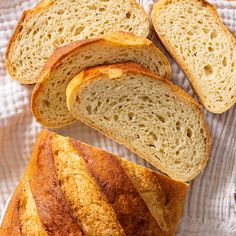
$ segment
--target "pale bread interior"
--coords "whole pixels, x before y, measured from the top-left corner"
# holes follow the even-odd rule
[[[200,109],[188,95],[175,86],[160,79],[154,78],[149,75],[142,75],[143,71],[132,70],[133,63],[129,68],[122,69],[116,66],[95,68],[80,74],[72,80],[67,89],[67,100],[68,108],[75,117],[93,127],[127,147],[157,167],[172,178],[184,181],[188,181],[195,177],[201,170],[205,164],[209,153],[209,135]]]
[[[46,74],[38,88],[37,87],[33,93],[32,104],[32,110],[38,122],[48,127],[60,127],[68,124],[74,121],[74,117],[69,112],[66,103],[66,88],[71,79],[81,71],[86,68],[103,64],[108,64],[122,62],[133,61],[142,65],[159,75],[163,77],[169,78],[170,74],[170,66],[168,61],[161,51],[156,48],[150,41],[141,37],[136,37],[132,35],[127,35],[120,32],[108,37],[104,38],[104,40],[89,44],[80,48],[73,53],[70,53],[56,68],[51,71],[49,75]]]
[[[214,8],[204,1],[198,0],[159,0],[154,6],[152,14],[152,18],[156,31],[167,48],[186,73],[195,90],[204,106],[210,111],[216,113],[220,113],[230,108],[236,102],[236,39],[222,23]]]
[[[143,9],[133,0],[50,0],[43,3],[34,9],[27,11],[24,20],[19,25],[10,45],[9,52],[7,59],[7,66],[12,78],[17,80],[22,83],[35,83],[38,76],[45,63],[55,49],[61,46],[80,39],[84,39],[98,36],[115,30],[119,30],[127,32],[132,32],[138,35],[146,37],[149,32],[149,20]]]

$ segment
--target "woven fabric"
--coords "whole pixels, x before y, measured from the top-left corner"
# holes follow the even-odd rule
[[[197,235],[201,236],[210,235],[215,236],[236,235],[236,206],[234,197],[236,181],[236,105],[222,115],[214,115],[204,110],[204,114],[208,124],[211,133],[212,143],[211,153],[208,164],[205,169],[195,180],[190,183],[190,189],[187,196],[183,214],[176,235],[187,236]],[[38,2],[34,0],[0,0],[0,114],[0,217],[3,213],[3,210],[9,197],[17,184],[27,164],[37,134],[42,127],[34,120],[30,111],[30,97],[33,86],[25,86],[11,80],[4,67],[6,44],[23,10],[34,6]],[[68,135],[121,156],[129,160],[153,169],[150,165],[130,152],[124,147],[116,143],[83,124],[77,123],[61,129],[53,130],[61,134]],[[216,7],[224,22],[235,35],[236,33],[236,2],[232,1],[222,1],[210,0]],[[165,52],[171,62],[172,72],[172,80],[181,87],[185,89],[190,95],[197,99],[192,90],[184,74],[173,60],[169,56],[161,45],[152,29],[151,39]],[[139,0],[140,4],[144,6],[145,10],[150,14],[152,7],[153,1],[149,0]]]

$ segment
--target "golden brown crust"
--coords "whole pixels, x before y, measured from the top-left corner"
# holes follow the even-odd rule
[[[2,222],[1,229],[2,230],[1,235],[4,233],[3,236],[4,235],[11,236],[9,235],[15,236],[22,235],[21,228],[21,226],[19,216],[19,206],[20,200],[19,196],[21,189],[22,182],[24,177],[23,176],[20,182],[16,188],[7,207],[7,209]]]
[[[147,205],[158,223],[163,230],[167,235],[173,235],[176,229],[176,226],[181,215],[183,208],[183,204],[187,190],[189,185],[179,181],[176,181],[158,173],[123,159],[120,159],[121,163],[124,168],[128,171],[130,178],[135,182],[136,187],[143,197]],[[153,198],[153,196],[158,196],[158,199]]]
[[[162,175],[157,176],[154,172],[147,171],[147,173],[146,173],[152,181],[158,183],[161,187],[162,190],[165,195],[165,201],[164,206],[165,214],[165,218],[167,221],[169,232],[171,232],[171,234],[174,234],[177,225],[180,217],[181,217],[183,208],[183,203],[188,189],[188,185],[187,184],[185,185],[181,182],[177,181],[173,182],[174,180]]]
[[[82,144],[72,139],[73,146],[77,150],[79,154],[85,161],[88,169],[96,181],[102,192],[105,196],[107,200],[112,206],[116,214],[118,220],[124,231],[127,236],[140,235],[150,235],[159,235],[163,233],[142,199],[117,159],[115,156],[104,151],[99,150],[90,146]]]
[[[51,141],[53,134],[51,133],[41,133],[38,139],[38,141],[34,150],[32,159],[30,165],[28,174],[30,182],[30,188],[36,205],[40,220],[44,228],[48,235],[83,235],[82,231],[78,223],[72,216],[69,208],[59,185],[54,164],[54,161],[52,152]]]
[[[176,49],[172,47],[168,42],[167,38],[163,35],[158,32],[159,27],[158,24],[155,24],[154,18],[158,7],[156,6],[161,3],[158,3],[158,2],[154,4],[151,18],[156,32],[162,43],[174,59],[178,65],[182,68],[187,77],[199,100],[204,106],[207,110],[213,113],[218,114],[222,113],[227,110],[232,106],[233,106],[236,101],[236,94],[233,100],[223,109],[218,110],[217,108],[215,109],[208,107],[203,98],[195,88],[196,84],[196,82],[194,78],[189,70],[188,66],[185,65],[184,61],[181,60],[177,55]],[[223,29],[228,36],[229,34],[236,47],[236,39],[232,32],[225,26],[216,9],[215,6],[211,4],[205,0],[196,0],[201,3],[202,3],[202,5],[210,10],[218,23]],[[164,4],[166,5],[170,4],[174,1],[172,0],[166,0]]]
[[[133,34],[125,32],[118,31],[114,33],[100,38],[82,40],[68,44],[55,50],[55,51],[52,55],[48,60],[41,72],[37,80],[39,82],[35,86],[32,93],[31,102],[31,110],[35,117],[38,122],[48,127],[51,127],[47,123],[43,121],[39,112],[38,112],[36,104],[41,92],[45,89],[48,80],[50,80],[50,77],[54,70],[56,70],[59,65],[68,57],[80,51],[84,47],[88,47],[93,44],[98,43],[104,43],[102,44],[108,43],[115,46],[122,46],[129,45],[125,42],[118,40],[123,37],[129,38],[133,45],[138,45],[144,47],[150,47],[157,52],[160,56],[165,64],[167,72],[166,79],[169,79],[171,72],[170,65],[167,58],[164,55],[151,41],[147,39],[142,37],[138,37]],[[74,120],[70,121],[74,123]],[[56,128],[55,126],[50,128]],[[61,126],[56,126],[59,127]]]
[[[139,74],[148,76],[153,79],[161,81],[169,86],[176,95],[180,98],[186,103],[191,103],[198,110],[201,117],[204,120],[203,112],[198,103],[186,92],[174,84],[170,80],[163,79],[152,72],[141,66],[137,64],[133,63],[124,63],[120,64],[117,64],[101,66],[96,67],[87,69],[83,71],[71,81],[67,88],[67,98],[72,98],[73,98],[81,85],[86,83],[91,80],[96,80],[98,75],[109,74],[111,70],[115,70],[115,73],[126,73],[124,72]],[[175,176],[175,173],[167,170],[165,166],[152,160],[145,157],[142,153],[137,150],[132,149],[125,141],[118,140],[113,136],[110,135],[108,130],[103,130],[99,128],[94,124],[89,123],[87,120],[81,118],[80,120],[84,123],[99,131],[109,138],[111,138],[117,142],[122,144],[129,148],[130,150],[146,160],[161,170],[166,173],[172,174],[171,177]],[[206,141],[206,149],[205,156],[200,163],[198,171],[193,175],[187,179],[182,179],[180,180],[186,182],[196,177],[204,167],[206,164],[209,156],[210,150],[210,134],[206,123],[204,121],[204,128],[207,135]],[[69,99],[68,99],[67,104],[68,102],[68,108],[70,103]]]
[[[98,185],[108,202],[113,208],[118,221],[124,230],[125,234],[131,236],[136,235],[141,236],[154,235],[163,236],[172,235],[176,227],[181,214],[185,195],[187,189],[187,185],[164,176],[129,162],[132,167],[140,172],[141,167],[147,177],[144,181],[145,185],[144,190],[148,192],[153,190],[149,187],[149,183],[160,185],[165,197],[164,201],[161,200],[162,207],[157,210],[165,211],[165,219],[167,222],[168,230],[162,231],[143,198],[127,173],[127,168],[120,164],[123,160],[114,155],[80,142],[71,139],[65,138],[66,142],[70,141],[73,147],[79,155],[77,155],[85,160],[87,168],[94,178],[94,180]],[[71,209],[69,209],[59,186],[54,163],[55,153],[52,153],[52,143],[56,134],[45,130],[40,133],[37,141],[28,167],[25,173],[28,177],[32,194],[42,226],[48,235],[84,235],[81,231],[80,227],[71,216]],[[21,188],[21,180],[12,198],[3,221],[1,230],[3,235],[21,235],[20,230],[17,205],[19,201],[19,196]],[[163,198],[157,192],[153,195],[158,199]]]

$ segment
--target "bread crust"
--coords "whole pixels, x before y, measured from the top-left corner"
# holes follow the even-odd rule
[[[203,112],[200,107],[198,103],[187,93],[183,90],[172,83],[171,81],[164,79],[149,71],[145,68],[137,64],[133,63],[125,63],[121,64],[116,64],[110,65],[91,68],[87,69],[82,72],[70,82],[67,88],[67,105],[70,111],[70,105],[76,94],[80,86],[92,80],[96,80],[98,75],[109,74],[109,70],[117,70],[117,74],[127,72],[131,73],[144,75],[148,76],[153,79],[161,81],[169,86],[173,92],[187,104],[189,103],[193,105],[199,113],[202,119],[204,120]],[[145,155],[138,150],[133,149],[130,144],[123,139],[117,140],[115,136],[108,130],[104,130],[91,123],[87,120],[80,117],[80,121],[86,124],[102,133],[106,136],[125,146],[130,150],[150,163],[162,171],[162,172],[167,173],[172,178],[185,182],[189,181],[193,179],[202,171],[206,164],[209,157],[210,149],[210,134],[207,126],[204,121],[204,129],[207,136],[206,141],[206,149],[204,157],[199,165],[198,169],[195,174],[194,174],[188,178],[178,176],[176,172],[169,170],[163,165]]]
[[[5,61],[6,68],[12,79],[18,81],[18,79],[14,77],[14,76],[11,70],[12,67],[11,62],[9,58],[9,55],[11,47],[18,35],[20,31],[23,24],[28,17],[31,17],[40,12],[48,8],[52,5],[56,3],[56,1],[54,0],[41,0],[34,8],[23,11],[23,12],[13,32],[13,33],[8,42],[6,52],[6,63]],[[135,0],[128,0],[133,6],[135,8],[141,10],[141,11],[148,20],[150,26],[150,20],[147,15],[143,7],[138,4]],[[37,82],[38,81],[33,82],[22,80],[21,79],[20,83],[25,84],[33,84]],[[148,36],[149,32],[149,29],[147,29],[147,31],[145,35]]]
[[[187,184],[174,180],[140,166],[134,164],[119,157],[78,141],[68,138],[64,138],[65,141],[73,143],[74,149],[78,151],[78,156],[87,161],[87,167],[94,176],[94,181],[100,183],[101,191],[106,197],[108,202],[113,208],[116,215],[121,217],[117,223],[122,222],[123,226],[119,235],[123,235],[123,228],[126,235],[134,235],[133,232],[139,235],[157,235],[172,235],[176,229],[176,227],[182,212],[184,199],[188,188]],[[26,174],[29,180],[30,188],[43,228],[48,235],[67,235],[68,231],[73,233],[70,235],[83,235],[77,227],[74,232],[69,228],[70,224],[68,220],[67,209],[64,209],[62,218],[57,222],[57,215],[60,212],[54,200],[58,201],[63,205],[60,197],[55,191],[57,188],[57,183],[50,180],[56,175],[53,172],[55,167],[50,153],[52,144],[55,140],[56,134],[43,129],[39,135],[36,143],[28,166],[8,206],[0,232],[4,235],[22,235],[16,231],[13,231],[15,224],[15,212],[18,212],[17,204],[22,186],[21,182]],[[135,185],[132,184],[132,179],[127,173],[127,168],[131,168],[140,173],[142,172],[141,177],[145,176],[144,181],[144,187],[145,193],[154,191],[149,185],[148,178],[153,185],[161,186],[162,193],[161,197],[156,191],[151,195],[161,200],[161,206],[160,211],[164,211],[167,230],[163,231],[157,227],[158,219],[148,226],[144,223],[150,218],[146,217],[152,212],[148,209],[142,211],[148,204],[142,200],[142,196]],[[120,163],[127,162],[130,166],[125,167]],[[141,219],[141,222],[132,221]],[[162,203],[162,196],[163,194],[164,200]],[[44,206],[42,209],[39,204]],[[139,208],[140,203],[142,208]],[[116,207],[120,208],[117,211]]]
[[[168,43],[168,39],[163,35],[159,33],[159,24],[155,24],[155,17],[158,11],[159,6],[167,5],[172,3],[174,1],[172,0],[161,0],[153,5],[153,8],[151,16],[154,27],[157,34],[163,44],[168,51],[177,63],[182,69],[186,75],[199,100],[207,110],[213,113],[218,114],[222,113],[229,109],[235,104],[236,100],[236,93],[234,97],[231,101],[230,101],[228,105],[221,109],[213,108],[209,107],[205,100],[203,96],[201,96],[200,92],[197,88],[197,82],[194,77],[189,70],[187,65],[182,61],[180,57],[178,57],[177,53],[174,47],[173,47]],[[199,2],[205,7],[209,9],[212,14],[217,22],[223,29],[226,34],[230,37],[232,41],[236,48],[236,39],[232,32],[225,26],[216,10],[215,6],[214,6],[205,0],[196,0]]]
[[[171,69],[168,60],[161,51],[161,50],[154,46],[154,44],[149,40],[145,38],[135,36],[134,34],[118,31],[117,32],[107,36],[98,38],[77,41],[64,46],[57,49],[53,54],[48,60],[40,74],[37,80],[39,82],[35,86],[32,93],[31,102],[31,110],[37,121],[43,125],[50,128],[57,128],[62,127],[71,123],[75,122],[75,119],[72,119],[70,123],[65,124],[61,125],[51,125],[46,122],[42,119],[40,114],[37,110],[37,106],[36,106],[38,98],[41,92],[45,89],[47,85],[47,81],[49,80],[52,73],[67,57],[77,53],[84,47],[88,47],[93,44],[107,44],[119,46],[125,46],[129,45],[124,41],[118,40],[122,37],[125,37],[129,39],[129,41],[133,42],[131,46],[149,47],[157,52],[160,56],[165,65],[167,74],[166,79],[170,79]]]
[[[126,173],[124,168],[120,165],[119,161],[114,155],[104,152],[83,144],[76,142],[72,142],[74,147],[77,151],[79,155],[85,160],[87,169],[88,169],[96,181],[102,192],[105,196],[107,200],[113,207],[116,213],[117,218],[125,232],[125,235],[135,235],[137,231],[141,235],[145,235],[145,233],[151,231],[153,236],[156,235],[164,235],[163,232],[150,212],[140,195],[135,188],[132,182],[129,177]]]
[[[3,218],[0,230],[1,235],[3,234],[4,236],[13,235],[22,235],[20,222],[19,217],[19,208],[20,200],[19,196],[21,191],[21,189],[25,175],[23,175],[11,198],[11,199],[7,207],[6,212]],[[2,229],[2,233],[1,231]]]
[[[44,228],[48,235],[64,235],[68,234],[80,236],[84,235],[80,226],[76,220],[74,219],[72,215],[59,185],[57,177],[56,172],[52,150],[52,143],[53,133],[43,131],[39,136],[33,154],[31,161],[29,166],[28,177],[30,181],[30,187],[37,209],[40,220]]]

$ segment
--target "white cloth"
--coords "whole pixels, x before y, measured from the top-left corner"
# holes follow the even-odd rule
[[[177,235],[186,236],[199,235],[203,236],[208,235],[221,236],[236,235],[236,206],[234,197],[236,181],[236,105],[227,112],[221,115],[213,115],[205,110],[204,113],[211,133],[212,141],[211,155],[206,168],[191,184],[189,192],[187,197],[183,215],[178,228]],[[6,45],[9,38],[23,10],[34,6],[37,1],[33,0],[0,0],[0,108],[0,217],[7,200],[17,184],[21,176],[28,161],[36,135],[42,127],[35,121],[30,111],[30,97],[33,86],[25,86],[11,80],[7,73],[4,65]],[[77,123],[56,131],[61,134],[72,136],[80,140],[99,147],[119,155],[136,163],[150,167],[150,165],[130,152],[124,147],[119,145],[90,128],[78,122]],[[210,0],[216,7],[224,22],[235,35],[236,32],[236,2]],[[190,87],[186,78],[175,62],[167,55],[171,62],[172,70],[172,80],[196,98]],[[149,14],[150,13],[153,1],[151,0],[139,0]],[[153,31],[152,38],[160,47],[160,45]]]

